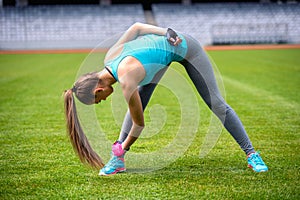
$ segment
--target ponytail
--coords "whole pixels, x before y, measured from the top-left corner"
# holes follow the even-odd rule
[[[104,164],[102,160],[92,148],[89,143],[83,131],[78,118],[72,89],[71,89],[64,91],[64,101],[65,113],[67,124],[67,128],[69,137],[75,151],[78,155],[81,161],[81,162],[86,163],[93,167],[94,168],[98,169],[103,168]]]

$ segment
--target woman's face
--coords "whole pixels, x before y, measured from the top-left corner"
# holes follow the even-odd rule
[[[106,99],[109,95],[113,93],[113,87],[111,86],[107,86],[102,88],[97,88],[95,91],[95,99],[94,103],[97,104],[101,102],[102,100],[106,100]]]

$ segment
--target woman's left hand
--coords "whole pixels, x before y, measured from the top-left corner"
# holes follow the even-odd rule
[[[182,40],[178,35],[176,38],[176,39],[175,41],[172,37],[173,41],[172,41],[174,46],[175,46],[179,45],[182,41]]]

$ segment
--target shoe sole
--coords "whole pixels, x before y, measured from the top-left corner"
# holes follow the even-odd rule
[[[100,171],[99,175],[102,176],[108,176],[113,175],[118,173],[122,173],[126,171],[126,169],[125,168],[121,168],[114,171],[114,172],[110,174],[106,174]]]
[[[253,170],[253,171],[258,173],[263,172],[267,172],[269,170],[262,170],[258,171],[254,170],[254,168],[250,165],[248,163],[248,167]]]

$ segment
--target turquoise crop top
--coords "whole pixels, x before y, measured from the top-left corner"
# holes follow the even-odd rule
[[[182,41],[178,46],[174,46],[170,45],[165,36],[161,36],[152,34],[147,34],[136,39],[132,41],[125,43],[120,55],[113,59],[106,62],[104,66],[109,66],[114,77],[118,81],[119,81],[117,72],[119,64],[125,57],[130,56],[134,57],[141,62],[144,68],[146,73],[145,77],[139,84],[140,86],[145,85],[151,82],[157,72],[161,69],[165,67],[173,61],[179,61],[183,60],[186,54],[187,50],[187,44],[185,39],[182,34],[178,34]]]

